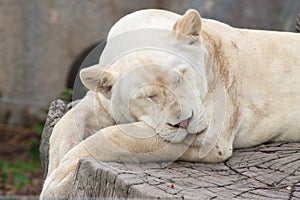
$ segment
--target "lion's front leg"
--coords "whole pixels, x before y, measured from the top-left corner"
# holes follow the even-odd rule
[[[235,135],[235,133],[231,131],[228,131],[228,129],[225,129],[219,132],[206,132],[196,136],[196,137],[193,144],[187,150],[179,159],[180,160],[194,162],[206,162],[213,163],[222,162],[226,160],[231,157],[233,150],[233,143]],[[191,137],[190,134],[189,137]],[[209,134],[211,135],[206,135]]]
[[[185,143],[173,144],[163,140],[157,135],[155,130],[142,122],[138,122],[131,124],[126,124],[113,126],[103,129],[80,143],[68,152],[64,157],[58,167],[50,175],[46,180],[42,191],[40,199],[62,199],[67,197],[72,179],[79,159],[82,158],[93,158],[102,161],[142,162],[169,161],[173,161],[179,158],[188,147]]]
[[[97,93],[89,91],[85,97],[73,108],[66,113],[58,122],[54,128],[49,142],[50,146],[49,153],[49,157],[48,176],[58,167],[61,161],[68,152],[82,141],[99,130],[106,127],[114,125],[115,123],[114,121],[106,110],[102,105],[105,100],[100,100]],[[97,107],[97,109],[93,108]]]
[[[87,150],[83,147],[86,147],[80,143],[69,151],[60,162],[58,166],[49,174],[48,172],[48,175],[44,183],[42,191],[40,197],[40,199],[46,200],[47,199],[66,199],[67,197],[67,192],[69,191],[69,187],[75,171],[79,159],[82,158],[89,158],[91,157]],[[81,142],[84,143],[84,141]]]
[[[191,162],[198,162],[215,163],[222,162],[226,160],[231,157],[232,153],[232,146],[230,145],[222,145],[218,144],[214,146],[213,146],[211,150],[204,156],[201,155],[201,147],[197,146],[192,146],[189,148],[187,150],[179,159],[179,160]]]

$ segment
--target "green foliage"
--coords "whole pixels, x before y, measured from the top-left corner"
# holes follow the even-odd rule
[[[31,157],[33,157],[33,158],[38,160],[40,157],[39,148],[40,144],[40,140],[36,139],[34,140],[33,140],[29,143],[30,147],[29,152],[28,152]]]
[[[17,191],[18,191],[24,186],[28,184],[28,181],[26,176],[22,173],[18,171],[12,171],[12,176],[13,176],[15,181],[14,186]]]
[[[65,88],[62,92],[60,96],[60,99],[64,100],[62,101],[71,102],[72,100],[72,98],[73,90],[69,88]]]
[[[44,123],[46,122],[42,121],[44,122],[40,122],[36,124],[33,128],[35,133],[38,137],[38,138],[31,141],[29,143],[30,148],[28,154],[29,152],[29,155],[33,157],[35,159],[39,160],[40,156],[39,150],[40,144],[40,138],[42,134],[44,127]]]
[[[34,131],[37,135],[41,136],[44,128],[44,122],[41,122],[37,124],[34,126]]]
[[[21,160],[17,160],[12,162],[8,162],[2,159],[0,159],[0,188],[3,188],[5,184],[7,184],[10,182],[12,182],[14,189],[18,191],[22,189],[22,187],[29,185],[29,181],[27,177],[26,176],[26,172],[31,172],[37,170],[40,166],[40,164],[38,160],[30,161]]]

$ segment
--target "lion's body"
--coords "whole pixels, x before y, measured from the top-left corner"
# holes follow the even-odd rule
[[[215,22],[208,22],[207,31],[204,21],[203,32],[204,40],[207,45],[208,51],[216,58],[214,61],[220,64],[219,69],[228,92],[228,96],[232,101],[233,106],[235,110],[233,116],[236,119],[231,123],[236,123],[236,134],[234,144],[235,147],[245,147],[260,144],[272,140],[299,141],[300,131],[300,58],[298,48],[300,48],[300,35],[293,33],[264,31],[237,29]]]
[[[198,19],[195,13],[188,13],[184,17],[170,12],[158,10],[142,10],[126,16],[114,25],[109,34],[108,39],[119,34],[137,29],[150,28],[162,29],[190,34],[197,38],[198,43],[191,45],[199,45],[210,55],[203,60],[214,64],[215,68],[211,70],[210,65],[202,66],[206,72],[207,92],[204,86],[197,82],[191,91],[197,90],[197,101],[191,101],[192,97],[187,90],[187,86],[182,83],[182,88],[178,91],[172,87],[172,81],[168,82],[174,94],[183,101],[183,116],[179,120],[184,120],[189,117],[191,125],[177,131],[170,125],[178,124],[174,117],[176,113],[168,103],[164,102],[167,111],[165,123],[161,133],[152,125],[148,121],[150,109],[144,102],[139,104],[136,99],[142,97],[130,97],[135,93],[123,92],[122,85],[130,91],[131,86],[139,87],[139,78],[143,81],[156,81],[160,84],[166,84],[163,79],[157,78],[159,74],[170,74],[163,77],[166,79],[178,76],[168,69],[155,68],[157,74],[150,75],[148,70],[144,71],[144,75],[137,72],[128,79],[110,83],[109,78],[106,71],[83,71],[81,78],[90,90],[102,84],[99,89],[103,96],[96,92],[89,92],[83,101],[66,114],[55,128],[50,143],[50,167],[41,198],[66,195],[66,188],[70,183],[78,159],[84,157],[94,157],[103,161],[151,161],[175,160],[175,159],[198,162],[222,162],[231,156],[233,147],[246,147],[260,144],[270,141],[300,141],[300,35],[293,33],[238,29],[213,20],[203,19],[198,23],[187,27],[185,23],[196,23]],[[218,74],[227,96],[223,100],[226,105],[225,109],[224,126],[214,142],[207,141],[211,137],[206,135],[209,129],[205,119],[211,117],[209,113],[204,114],[201,105],[205,108],[208,95],[216,90],[214,74]],[[119,59],[111,68],[122,75],[136,68],[131,65],[150,65],[156,62],[167,62],[154,52],[148,51],[144,51]],[[122,130],[131,130],[131,136],[146,135],[150,137],[143,141],[122,134]],[[178,69],[182,76],[192,82],[196,82],[196,78],[189,75],[189,69]],[[122,114],[124,99],[133,102],[129,113]],[[199,155],[201,145],[210,144],[204,158]],[[148,153],[134,159],[130,156],[130,152],[141,152]],[[128,124],[113,126],[115,121],[121,121]],[[159,87],[153,91],[157,92],[166,90]],[[188,16],[195,17],[196,20],[188,20]],[[109,99],[118,98],[115,104]],[[106,80],[94,80],[102,76]],[[114,116],[113,108],[117,110],[117,116]],[[195,130],[203,133],[195,135]],[[113,47],[108,44],[106,50]],[[106,84],[114,84],[112,88]],[[192,117],[188,116],[192,109]],[[162,146],[168,146],[158,151]]]

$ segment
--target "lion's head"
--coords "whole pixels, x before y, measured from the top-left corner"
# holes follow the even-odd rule
[[[199,14],[195,11],[189,9],[183,17],[179,18],[173,23],[173,27],[168,36],[168,44],[171,45],[175,52],[166,51],[162,49],[143,48],[123,54],[113,61],[109,66],[101,67],[97,65],[81,70],[81,79],[88,89],[100,92],[105,97],[110,100],[110,113],[117,123],[130,123],[138,121],[142,121],[153,127],[160,136],[164,139],[173,142],[181,142],[187,134],[194,134],[202,131],[207,128],[207,117],[203,105],[203,101],[207,92],[207,87],[203,70],[199,70],[202,66],[194,66],[188,60],[194,58],[201,60],[199,55],[193,49],[200,45],[201,18]],[[181,52],[187,53],[190,58],[186,60],[179,56],[176,52]],[[117,48],[108,42],[106,49],[111,48]],[[166,42],[166,38],[159,42]],[[114,30],[118,29],[114,26]]]

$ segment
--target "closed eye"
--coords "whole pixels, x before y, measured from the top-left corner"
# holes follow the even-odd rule
[[[152,102],[154,102],[156,97],[158,96],[156,95],[150,95],[146,98],[148,99]]]
[[[148,98],[152,99],[157,96],[155,95],[149,95]]]

